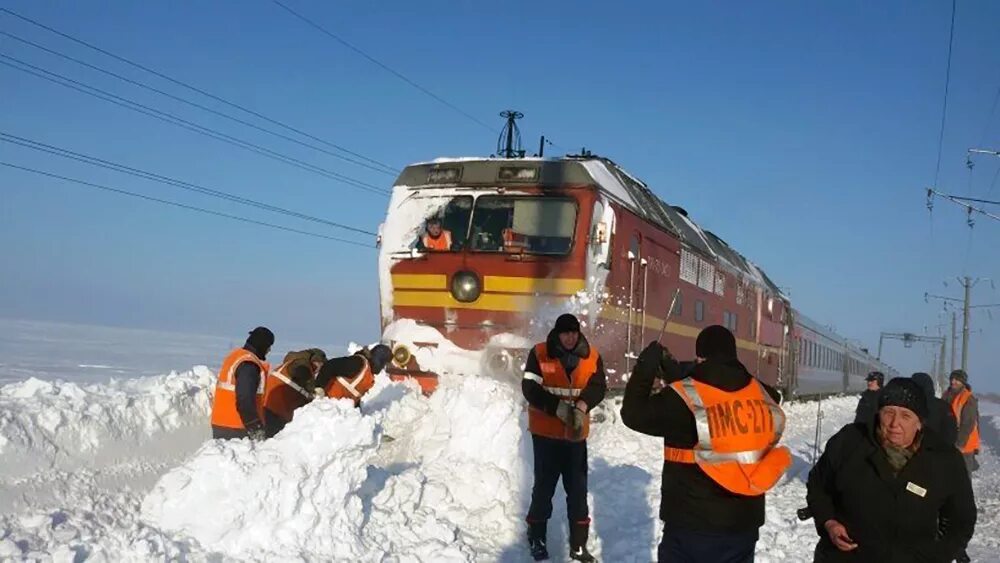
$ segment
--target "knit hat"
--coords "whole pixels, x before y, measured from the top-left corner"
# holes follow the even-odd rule
[[[898,377],[889,381],[887,385],[880,390],[878,401],[878,408],[881,409],[886,406],[896,406],[906,408],[912,411],[923,421],[928,415],[927,400],[926,396],[920,385],[909,378]]]
[[[580,332],[580,322],[574,315],[566,313],[557,318],[554,328],[554,331],[559,334],[573,332]]]
[[[951,372],[950,377],[951,380],[957,380],[966,385],[968,384],[968,375],[964,370],[960,369],[956,369]]]
[[[884,384],[884,373],[877,371],[872,371],[866,376],[865,381],[877,381],[879,386],[882,387]]]
[[[701,358],[725,361],[733,360],[737,359],[737,354],[736,341],[734,335],[725,327],[718,325],[713,325],[702,330],[699,334],[696,340],[696,355]]]
[[[383,344],[379,344],[370,349],[370,360],[373,373],[380,373],[391,360],[393,355],[391,349],[387,346]]]
[[[272,331],[265,327],[259,326],[250,331],[247,341],[258,352],[262,354],[266,353],[273,345],[275,340],[275,337]]]

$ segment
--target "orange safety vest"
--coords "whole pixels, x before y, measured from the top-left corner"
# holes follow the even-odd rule
[[[539,343],[534,349],[542,374],[525,373],[524,377],[541,383],[544,389],[571,405],[575,403],[597,369],[599,355],[592,346],[587,358],[582,358],[572,374],[567,374],[561,362],[556,358],[549,357],[546,343]],[[589,437],[590,416],[585,417],[581,435],[574,436],[573,429],[564,424],[559,418],[529,405],[528,430],[533,434],[561,440],[581,441]]]
[[[237,409],[235,372],[240,365],[247,362],[257,365],[260,369],[261,378],[256,395],[256,404],[258,416],[262,423],[264,419],[263,412],[264,395],[270,367],[268,363],[259,359],[254,353],[242,348],[237,348],[230,352],[224,360],[218,376],[211,418],[211,425],[215,426],[240,430],[246,430]]]
[[[425,233],[422,238],[423,245],[427,250],[434,251],[450,251],[452,244],[452,236],[449,230],[442,229],[441,234],[436,238],[432,237],[429,233]]]
[[[368,360],[362,356],[358,356],[363,360],[363,365],[360,371],[354,376],[350,378],[340,377],[335,377],[331,378],[325,389],[327,397],[335,399],[352,399],[356,406],[360,405],[360,399],[373,387],[375,380]]]
[[[691,449],[665,446],[664,458],[667,462],[695,464],[716,483],[730,492],[746,496],[759,496],[774,486],[793,461],[789,451],[785,446],[776,447],[784,431],[785,415],[756,378],[739,391],[727,392],[688,377],[669,385],[683,399],[694,416],[698,443]]]
[[[964,388],[951,399],[951,406],[956,419],[960,425],[961,417],[961,413],[965,405],[972,396],[972,392],[967,388]],[[978,425],[978,420],[977,420],[965,444],[957,444],[957,446],[963,454],[974,453],[980,448],[980,441]]]
[[[287,368],[291,362],[286,362],[270,373],[265,388],[263,407],[277,416],[287,423],[292,420],[294,410],[303,406],[312,400],[314,395],[293,381],[288,377]]]

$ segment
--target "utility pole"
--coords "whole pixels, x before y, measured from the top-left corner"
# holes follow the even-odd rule
[[[965,276],[963,282],[964,291],[963,314],[963,330],[962,353],[961,369],[967,373],[968,347],[969,333],[969,322],[970,294],[971,286],[974,285],[969,276]]]
[[[961,370],[968,372],[968,357],[970,322],[970,309],[1000,307],[1000,304],[971,305],[971,290],[981,281],[986,281],[982,278],[972,278],[968,276],[957,278],[963,289],[963,299],[936,295],[925,293],[925,303],[930,299],[944,300],[946,308],[952,303],[962,303],[963,318],[962,325],[962,341]],[[955,358],[955,340],[956,336],[955,323],[955,313],[953,310],[952,335],[952,366],[954,370]]]
[[[954,371],[956,368],[956,343],[957,339],[956,326],[956,319],[957,315],[956,312],[952,311],[951,338],[951,371]]]

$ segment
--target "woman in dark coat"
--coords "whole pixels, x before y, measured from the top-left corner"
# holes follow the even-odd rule
[[[919,385],[907,378],[895,378],[880,393],[877,414],[870,423],[858,422],[847,425],[829,440],[822,456],[809,475],[807,498],[820,538],[815,555],[815,561],[926,562],[951,562],[972,537],[976,520],[976,509],[970,480],[960,452],[923,424],[927,414],[927,401]]]

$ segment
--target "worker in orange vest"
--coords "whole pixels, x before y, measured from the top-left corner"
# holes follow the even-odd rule
[[[452,234],[449,230],[443,229],[440,217],[434,217],[426,219],[425,232],[420,241],[423,248],[428,251],[450,251],[452,248]]]
[[[950,373],[950,385],[941,398],[950,404],[958,424],[958,434],[956,446],[963,454],[967,468],[970,473],[978,469],[979,465],[976,459],[980,446],[978,400],[973,393],[968,383],[968,375],[964,370],[956,369]]]
[[[536,561],[547,559],[547,522],[552,512],[552,498],[561,475],[567,499],[567,513],[570,529],[570,558],[585,562],[596,561],[586,547],[589,531],[587,438],[589,434],[590,411],[604,399],[607,387],[603,362],[600,355],[580,332],[580,323],[574,315],[564,314],[558,318],[546,341],[538,344],[529,352],[522,381],[522,392],[528,403],[528,429],[532,436],[534,467],[534,483],[527,517],[529,550]]]
[[[270,373],[265,386],[264,405],[264,422],[267,437],[272,437],[282,430],[286,424],[292,420],[294,411],[308,403],[314,398],[315,378],[326,359],[325,353],[319,349],[309,349],[301,351],[293,351],[287,353],[281,365]]]
[[[978,469],[979,465],[976,457],[980,447],[978,400],[973,394],[968,381],[968,375],[962,368],[951,371],[950,378],[950,386],[942,395],[942,399],[950,405],[958,425],[957,432],[956,447],[960,450],[963,456],[967,470],[970,474]],[[959,563],[971,561],[964,547],[955,560]]]
[[[784,429],[785,415],[778,405],[779,395],[774,389],[754,378],[738,359],[735,336],[726,328],[716,325],[703,329],[696,339],[697,364],[687,373],[660,343],[652,342],[640,355],[626,386],[621,412],[623,423],[635,431],[664,438],[660,517],[664,524],[663,538],[658,549],[658,561],[733,562],[752,561],[765,513],[765,494],[778,480],[793,461],[787,448],[777,446]],[[667,387],[654,392],[654,379],[662,379]]]
[[[232,350],[224,360],[218,375],[211,417],[213,438],[234,439],[248,437],[256,441],[265,439],[263,404],[266,380],[271,368],[265,359],[274,343],[274,334],[265,327],[257,327],[251,331],[243,347]]]
[[[325,362],[320,369],[316,379],[316,390],[322,389],[327,397],[337,399],[350,399],[354,401],[356,407],[360,407],[361,398],[374,386],[374,376],[381,373],[392,357],[391,349],[387,345],[379,344],[369,350],[365,348],[347,357],[334,358]]]

